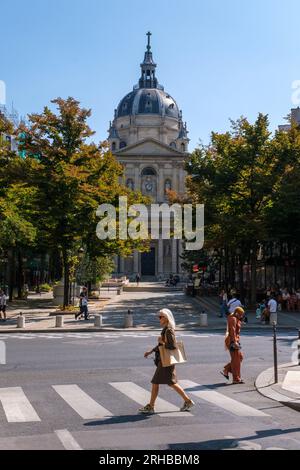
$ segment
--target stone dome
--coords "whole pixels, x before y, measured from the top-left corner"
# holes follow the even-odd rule
[[[171,96],[162,89],[158,88],[140,88],[134,90],[126,95],[120,102],[117,108],[116,117],[121,117],[130,115],[149,114],[153,114],[162,116],[166,116],[177,119],[180,119],[180,112],[176,102]]]

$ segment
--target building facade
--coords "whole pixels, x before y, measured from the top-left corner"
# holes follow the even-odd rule
[[[123,183],[133,190],[140,191],[155,203],[163,203],[168,201],[167,194],[169,190],[173,190],[182,195],[185,193],[185,177],[184,162],[187,155],[189,142],[187,127],[182,118],[182,113],[174,99],[164,89],[158,82],[156,75],[156,65],[153,60],[150,42],[151,33],[147,33],[148,39],[147,47],[141,67],[141,74],[138,84],[120,102],[114,114],[114,119],[110,124],[108,141],[112,152],[124,169],[124,179]],[[165,279],[171,274],[182,274],[182,241],[177,239],[163,240],[165,239],[151,240],[151,248],[149,252],[142,253],[134,252],[133,256],[127,259],[120,258],[116,259],[116,274],[133,277],[138,273],[145,279]]]

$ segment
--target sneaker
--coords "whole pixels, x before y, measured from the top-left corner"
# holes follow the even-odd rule
[[[180,409],[180,411],[184,412],[186,411],[190,411],[190,410],[195,404],[191,399],[187,401],[186,401]]]
[[[147,414],[154,414],[155,412],[154,408],[149,404],[147,404],[147,405],[143,407],[138,410],[140,412],[138,413]]]
[[[240,381],[233,381],[232,384],[244,384],[245,383],[244,380],[241,379]]]

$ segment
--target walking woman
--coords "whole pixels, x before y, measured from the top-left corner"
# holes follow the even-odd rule
[[[241,384],[245,382],[241,378],[241,363],[243,359],[243,353],[241,352],[240,337],[240,333],[242,322],[244,315],[244,310],[240,307],[236,307],[233,313],[228,316],[227,323],[227,330],[225,338],[225,345],[226,349],[230,351],[231,360],[224,368],[223,372],[220,373],[229,381],[229,373],[233,374],[233,384]]]
[[[140,409],[139,412],[145,414],[153,414],[155,411],[155,404],[159,391],[159,385],[166,384],[176,391],[183,399],[184,403],[180,410],[181,411],[189,411],[194,404],[194,403],[186,394],[182,388],[177,382],[175,367],[175,365],[163,368],[160,357],[159,346],[164,345],[166,349],[176,349],[175,326],[175,321],[172,312],[168,309],[163,309],[159,311],[158,315],[161,327],[163,328],[161,334],[158,339],[158,345],[150,351],[145,352],[144,357],[146,358],[153,353],[155,353],[155,359],[154,361],[157,368],[151,382],[152,383],[152,387],[150,403]]]

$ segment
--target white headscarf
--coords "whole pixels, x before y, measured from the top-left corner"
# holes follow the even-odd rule
[[[176,325],[174,317],[171,311],[172,310],[166,309],[164,308],[159,311],[159,315],[161,315],[168,319],[168,326],[174,330],[175,330]]]

